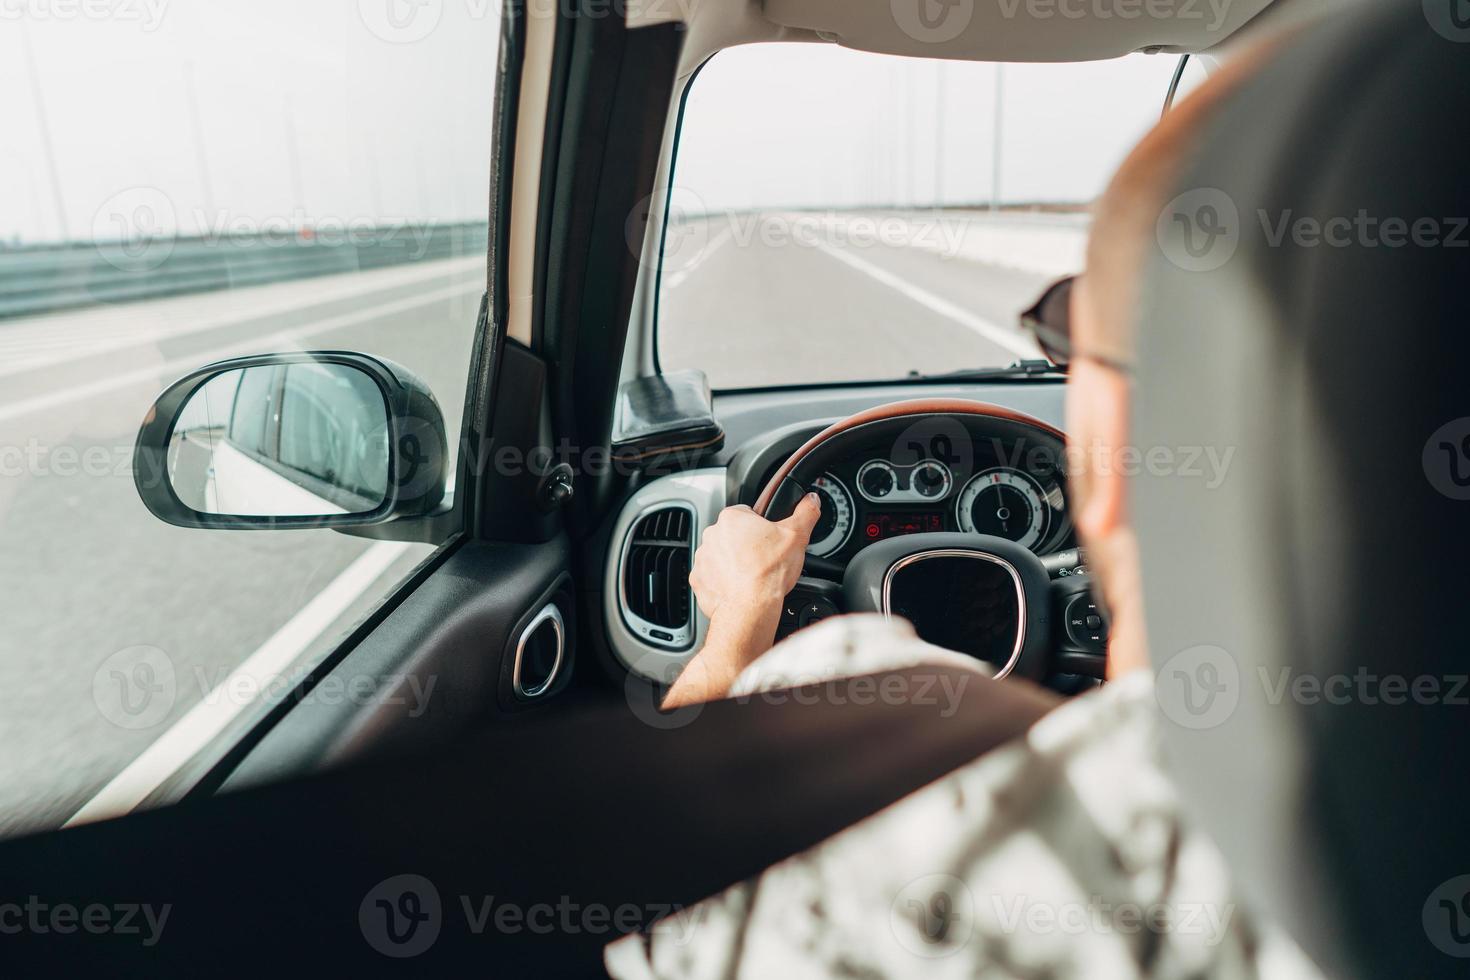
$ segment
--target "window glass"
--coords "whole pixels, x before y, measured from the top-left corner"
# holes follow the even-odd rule
[[[132,483],[132,452],[139,425],[162,388],[205,364],[242,355],[303,350],[352,350],[399,363],[429,384],[457,445],[485,267],[499,4],[403,3],[399,0],[27,4],[0,32],[0,543],[0,835],[58,826],[105,789],[164,779],[191,748],[190,731],[213,730],[226,741],[246,727],[434,550],[434,545],[373,541],[332,531],[205,531],[166,526],[145,510]],[[382,476],[355,468],[354,441],[379,438],[343,407],[342,392],[293,370],[279,452],[307,474],[346,473],[366,486]],[[227,426],[235,390],[199,402],[225,439],[265,458],[275,453],[275,403]],[[181,443],[172,459],[187,467],[209,457]],[[255,372],[244,383],[266,385],[272,372]]]
[[[998,366],[1041,354],[1015,322],[1050,280],[1080,270],[1090,206],[1126,153],[1159,116],[1177,57],[1135,55],[1112,61],[1071,64],[983,64],[900,58],[813,44],[761,44],[723,50],[704,66],[689,91],[679,138],[656,310],[661,369],[702,368],[717,388],[878,379]]]
[[[281,403],[279,461],[285,466],[359,495],[367,505],[351,509],[369,510],[381,501],[387,481],[387,431],[383,424],[382,396],[369,376],[362,372],[333,370],[311,364],[287,367]]]
[[[238,448],[257,454],[263,455],[267,453],[265,438],[267,421],[273,414],[273,387],[280,381],[277,372],[261,370],[240,373],[235,394],[231,400],[234,409],[229,415],[229,439]]]

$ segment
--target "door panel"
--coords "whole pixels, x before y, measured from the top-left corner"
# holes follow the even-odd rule
[[[308,694],[254,746],[222,784],[229,790],[299,775],[338,762],[388,750],[397,753],[444,742],[458,730],[535,707],[514,697],[510,677],[519,631],[542,606],[553,600],[568,618],[572,608],[565,571],[570,551],[565,537],[535,545],[468,542],[457,548],[318,684],[320,695]],[[576,658],[574,623],[568,621],[565,662],[554,685],[536,703],[551,703],[569,682]],[[367,698],[352,697],[353,688],[375,693]]]

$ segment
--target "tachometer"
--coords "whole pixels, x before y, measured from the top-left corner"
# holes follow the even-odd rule
[[[1006,467],[996,467],[977,474],[963,489],[956,504],[956,518],[962,531],[999,536],[1033,549],[1043,541],[1050,523],[1051,512],[1040,486],[1033,478],[1021,471]]]
[[[854,521],[854,511],[852,499],[846,487],[829,473],[818,478],[811,487],[821,499],[821,516],[813,531],[807,553],[817,557],[826,557],[838,551],[846,544],[851,533]]]

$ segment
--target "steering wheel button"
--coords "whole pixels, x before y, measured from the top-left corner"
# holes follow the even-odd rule
[[[801,627],[805,627],[830,616],[836,613],[835,607],[823,600],[816,600],[806,604],[801,611],[798,622]]]
[[[1092,601],[1085,592],[1071,597],[1066,606],[1065,613],[1066,630],[1071,641],[1079,647],[1100,652],[1105,648],[1108,639],[1106,623],[1096,602]]]

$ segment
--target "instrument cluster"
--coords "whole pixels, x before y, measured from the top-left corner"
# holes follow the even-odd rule
[[[1071,534],[1060,471],[1049,461],[1038,462],[1023,444],[995,445],[966,459],[941,444],[903,460],[865,453],[826,472],[811,485],[822,502],[822,514],[807,552],[817,558],[845,561],[868,544],[898,535],[930,532],[955,531],[996,535],[1019,543],[1041,555],[1069,546]]]

